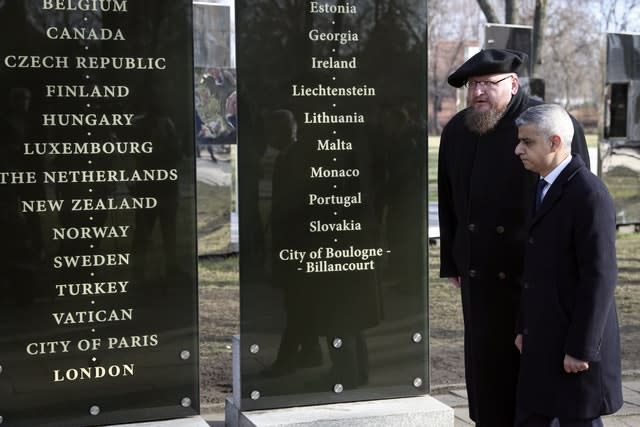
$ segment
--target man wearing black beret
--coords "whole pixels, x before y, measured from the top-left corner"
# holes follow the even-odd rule
[[[519,303],[527,220],[531,215],[531,203],[536,191],[537,175],[524,169],[513,153],[518,141],[518,131],[514,120],[527,108],[542,103],[529,97],[520,86],[518,72],[527,62],[527,54],[505,49],[485,49],[476,54],[449,76],[448,83],[455,87],[466,86],[468,107],[455,115],[444,128],[441,136],[438,165],[438,192],[441,250],[440,276],[448,278],[461,289],[465,334],[465,370],[470,416],[478,427],[511,427],[514,423],[516,386],[519,366],[519,354],[513,345]],[[589,157],[583,130],[576,120],[572,118],[575,130],[571,150],[580,155],[588,167]]]

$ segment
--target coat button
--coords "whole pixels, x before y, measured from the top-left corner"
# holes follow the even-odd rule
[[[504,280],[506,278],[506,274],[503,272],[499,272],[497,277],[501,280]]]
[[[525,281],[523,284],[523,288],[526,289],[530,288],[529,287],[529,283]]]
[[[477,276],[477,271],[472,269],[470,270],[469,271],[469,276],[472,277],[472,278]]]
[[[528,240],[528,243],[532,245],[535,243],[535,239],[534,238],[530,236]]]
[[[477,230],[477,225],[472,223],[468,225],[468,230],[471,232],[473,232]]]
[[[505,230],[506,229],[502,226],[497,226],[496,228],[496,232],[499,234],[503,234]]]
[[[526,327],[523,331],[524,336],[525,335],[528,335],[529,333],[528,327],[527,329]]]

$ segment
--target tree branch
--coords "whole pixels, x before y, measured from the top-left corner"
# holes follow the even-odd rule
[[[493,8],[489,2],[488,0],[477,0],[478,4],[482,11],[488,23],[500,23],[500,22]]]

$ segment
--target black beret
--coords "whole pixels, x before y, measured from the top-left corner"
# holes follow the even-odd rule
[[[486,49],[480,51],[469,59],[448,77],[448,83],[452,86],[459,88],[465,84],[469,77],[503,73],[516,73],[520,67],[527,59],[527,54],[519,51],[504,49]]]

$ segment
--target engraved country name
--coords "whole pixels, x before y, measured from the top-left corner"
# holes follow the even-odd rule
[[[41,171],[43,182],[48,183],[94,183],[117,182],[139,182],[162,181],[174,181],[178,180],[178,174],[177,169],[143,169],[130,171],[122,170],[79,170]],[[37,172],[33,171],[5,171],[0,173],[0,184],[32,184],[37,182]]]
[[[4,58],[2,62],[5,67],[11,69],[67,69],[71,68],[80,69],[101,69],[124,70],[165,70],[167,66],[166,58],[162,57],[107,57],[89,56],[73,57],[44,55],[46,56],[32,55],[9,55]]]
[[[45,96],[49,98],[124,98],[130,95],[130,90],[127,86],[121,85],[45,85]]]
[[[125,321],[131,321],[133,318],[133,308],[128,308],[124,309],[106,309],[85,311],[65,312],[51,313],[52,316],[57,325],[87,324],[88,323],[101,323]]]
[[[356,195],[336,195],[322,196],[315,194],[309,194],[308,204],[311,206],[318,205],[323,205],[342,206],[346,208],[355,205],[362,204],[362,195],[359,191]]]
[[[55,200],[45,199],[21,201],[21,213],[61,212],[66,205],[70,211],[104,211],[152,209],[158,207],[158,202],[157,198],[151,197],[123,197],[121,198],[104,198],[94,199],[86,198],[70,199],[68,205],[66,200]]]
[[[84,226],[82,227],[56,227],[52,228],[52,240],[66,240],[89,239],[103,239],[126,238],[128,237],[128,233],[131,226]]]
[[[313,13],[351,14],[356,14],[357,10],[356,5],[353,5],[346,1],[344,5],[337,5],[312,1],[310,4],[310,12]]]
[[[365,124],[365,116],[356,112],[349,114],[329,114],[325,112],[304,112],[304,123],[307,124]]]
[[[43,171],[42,175],[45,183],[93,183],[116,182],[139,182],[162,181],[174,181],[178,180],[178,174],[177,169],[148,169],[128,171],[122,170],[68,171]],[[37,183],[37,173],[34,171],[5,171],[0,173],[0,185],[16,184],[32,184]]]
[[[76,283],[55,285],[57,297],[67,297],[93,295],[123,294],[128,292],[129,281],[110,281],[108,282]]]
[[[46,113],[42,115],[42,126],[49,127],[86,126],[92,127],[97,126],[107,126],[111,127],[122,126],[132,126],[133,122],[134,114],[122,114],[118,113],[106,114],[97,114],[93,113],[85,114],[71,114],[67,113],[61,114]]]
[[[357,60],[355,56],[350,59],[339,60],[329,57],[325,59],[319,59],[315,57],[311,57],[311,65],[313,69],[357,69]]]
[[[348,220],[344,219],[339,222],[324,222],[320,220],[313,220],[309,222],[309,231],[313,233],[326,232],[343,232],[360,231],[362,230],[362,226],[360,222],[353,220]]]
[[[321,84],[311,87],[307,87],[303,85],[292,84],[292,96],[298,97],[309,96],[321,97],[324,96],[331,96],[338,97],[342,96],[346,97],[353,96],[361,97],[370,96],[376,96],[376,92],[375,88],[369,87],[366,85],[346,87],[334,87]]]
[[[127,154],[149,154],[153,153],[153,143],[150,141],[140,142],[136,141],[122,142],[116,142],[107,141],[103,142],[83,142],[77,143],[65,142],[53,143],[55,142],[45,143],[23,143],[23,155],[78,155]]]
[[[131,253],[111,253],[109,254],[73,255],[55,256],[53,259],[53,266],[55,269],[68,268],[88,268],[97,267],[118,266],[129,265],[130,263]]]
[[[96,29],[56,27],[48,27],[45,33],[47,37],[52,40],[78,40],[101,41],[126,41],[124,35],[120,29],[113,30],[106,28]]]
[[[127,6],[128,0],[42,0],[42,10],[70,11],[118,12],[124,13],[128,11]]]
[[[325,140],[317,139],[317,151],[352,151],[352,143],[339,138],[335,140],[323,139]]]
[[[329,178],[354,178],[360,176],[360,171],[358,168],[350,169],[327,169],[322,166],[315,167],[311,166],[310,169],[310,178],[314,179]]]
[[[345,32],[323,32],[317,29],[311,29],[308,34],[308,38],[312,41],[322,41],[337,42],[340,44],[345,45],[351,42],[359,42],[359,37],[358,33],[353,32],[349,30]]]

